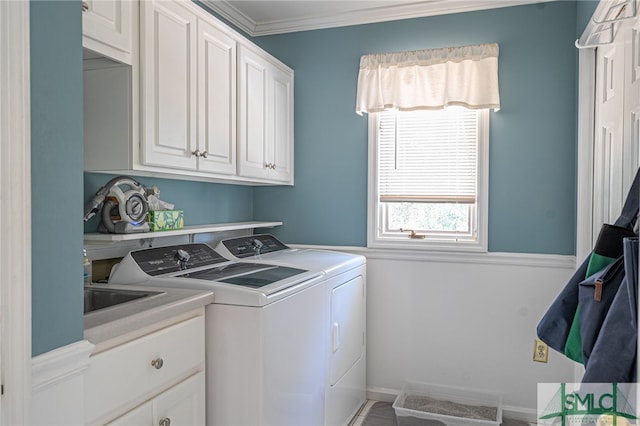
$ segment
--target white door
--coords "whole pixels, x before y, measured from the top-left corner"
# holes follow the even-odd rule
[[[630,185],[633,179],[635,171],[640,164],[640,14],[634,22],[625,29],[626,35],[624,36],[625,50],[625,80],[624,131],[623,136],[625,141],[629,141],[626,148],[625,155],[625,192],[628,191]]]
[[[142,13],[141,34],[141,66],[143,94],[143,118],[141,133],[143,142],[143,164],[183,169],[195,169],[197,157],[192,154],[196,149],[196,110],[197,106],[196,89],[196,53],[197,19],[195,15],[175,2],[149,0],[141,2]]]
[[[598,48],[596,54],[596,97],[594,147],[594,194],[600,194],[594,201],[594,236],[597,237],[600,226],[604,223],[612,223],[618,217],[624,195],[622,187],[623,155],[623,118],[621,113],[623,106],[624,95],[623,91],[624,83],[624,48],[618,37],[618,42]]]
[[[200,171],[228,174],[236,174],[236,41],[224,32],[209,23],[198,19],[198,69],[199,121],[198,148],[200,152],[198,159],[198,167]]]
[[[640,52],[638,30],[638,19],[621,23],[614,43],[599,46],[596,51],[595,117],[594,138],[593,238],[595,243],[602,223],[614,223],[619,215],[626,196],[639,165],[638,135],[640,111]]]

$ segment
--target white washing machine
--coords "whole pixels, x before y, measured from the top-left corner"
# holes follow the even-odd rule
[[[112,272],[109,283],[206,289],[214,292],[214,303],[206,307],[206,365],[207,399],[206,416],[208,425],[250,425],[297,426],[325,424],[325,392],[328,363],[326,352],[330,344],[326,326],[329,321],[326,280],[322,271],[264,262],[228,261],[206,244],[194,243],[173,246],[144,249],[130,252]]]
[[[314,271],[320,271],[324,274],[328,312],[325,333],[329,341],[325,395],[325,426],[346,425],[366,400],[366,259],[362,256],[328,250],[290,248],[269,233],[228,239],[221,241],[216,248],[217,252],[230,259],[277,264]]]

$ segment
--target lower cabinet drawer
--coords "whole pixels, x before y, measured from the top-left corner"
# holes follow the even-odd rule
[[[85,423],[89,424],[98,421],[102,422],[121,414],[147,400],[200,369],[204,369],[205,353],[205,344],[204,317],[200,316],[166,328],[98,354],[91,358],[85,385]]]
[[[110,426],[153,425],[189,425],[193,426],[205,424],[205,372],[199,372],[162,393],[153,399],[137,407],[107,424]]]

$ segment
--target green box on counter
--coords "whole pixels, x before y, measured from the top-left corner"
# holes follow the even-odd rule
[[[175,230],[184,228],[184,210],[166,210],[162,211],[148,211],[148,221],[151,231],[164,231]]]

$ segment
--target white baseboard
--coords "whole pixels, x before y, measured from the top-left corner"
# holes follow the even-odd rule
[[[387,402],[394,402],[399,392],[398,390],[383,388],[367,388],[366,396],[368,400],[380,401]]]
[[[507,406],[503,406],[503,413],[502,415],[503,419],[506,418],[523,421],[532,424],[537,424],[538,417],[537,416],[537,411],[532,409],[519,407]]]

